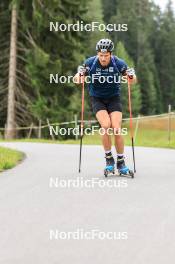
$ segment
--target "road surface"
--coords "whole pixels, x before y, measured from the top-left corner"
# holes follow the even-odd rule
[[[26,159],[16,167],[0,174],[0,263],[5,264],[107,264],[157,264],[174,263],[175,257],[175,150],[146,148],[136,147],[136,161],[137,173],[135,179],[116,177],[112,177],[107,179],[103,178],[104,157],[102,146],[83,146],[82,174],[77,174],[78,164],[79,146],[73,145],[45,144],[41,143],[0,143],[0,145],[18,149],[26,153]],[[132,167],[132,153],[130,148],[126,148],[127,161]],[[75,181],[82,185],[71,184]]]

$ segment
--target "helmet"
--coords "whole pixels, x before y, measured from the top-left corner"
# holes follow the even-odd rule
[[[98,41],[96,45],[96,51],[105,52],[112,52],[112,51],[114,48],[114,43],[109,39],[102,39]]]

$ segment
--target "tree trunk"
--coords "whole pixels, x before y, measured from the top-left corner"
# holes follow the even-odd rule
[[[8,100],[7,119],[7,126],[5,136],[6,139],[11,139],[15,138],[16,131],[15,128],[15,100],[16,80],[16,63],[17,57],[16,59],[17,53],[17,9],[15,3],[12,8],[11,23],[11,30],[10,49],[9,67],[9,71],[8,90]]]

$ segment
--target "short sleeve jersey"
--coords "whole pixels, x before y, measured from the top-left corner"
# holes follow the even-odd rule
[[[109,98],[113,96],[119,96],[120,94],[121,84],[120,80],[121,74],[125,72],[127,68],[127,65],[124,60],[121,59],[115,56],[111,56],[111,60],[109,64],[105,67],[102,66],[99,61],[97,56],[93,56],[85,60],[84,64],[85,64],[88,70],[87,74],[90,78],[88,85],[89,92],[90,96],[98,97],[103,98]]]

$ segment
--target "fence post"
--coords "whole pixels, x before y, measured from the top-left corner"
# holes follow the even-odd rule
[[[50,123],[48,117],[47,120],[48,127],[50,127]],[[52,140],[55,140],[55,138],[53,134],[51,134]]]
[[[31,136],[31,135],[33,127],[33,123],[32,123],[29,130],[28,137],[29,139]]]
[[[41,120],[39,120],[39,124],[38,135],[39,140],[41,137]]]
[[[171,104],[169,104],[168,107],[168,142],[170,145],[171,137]]]

